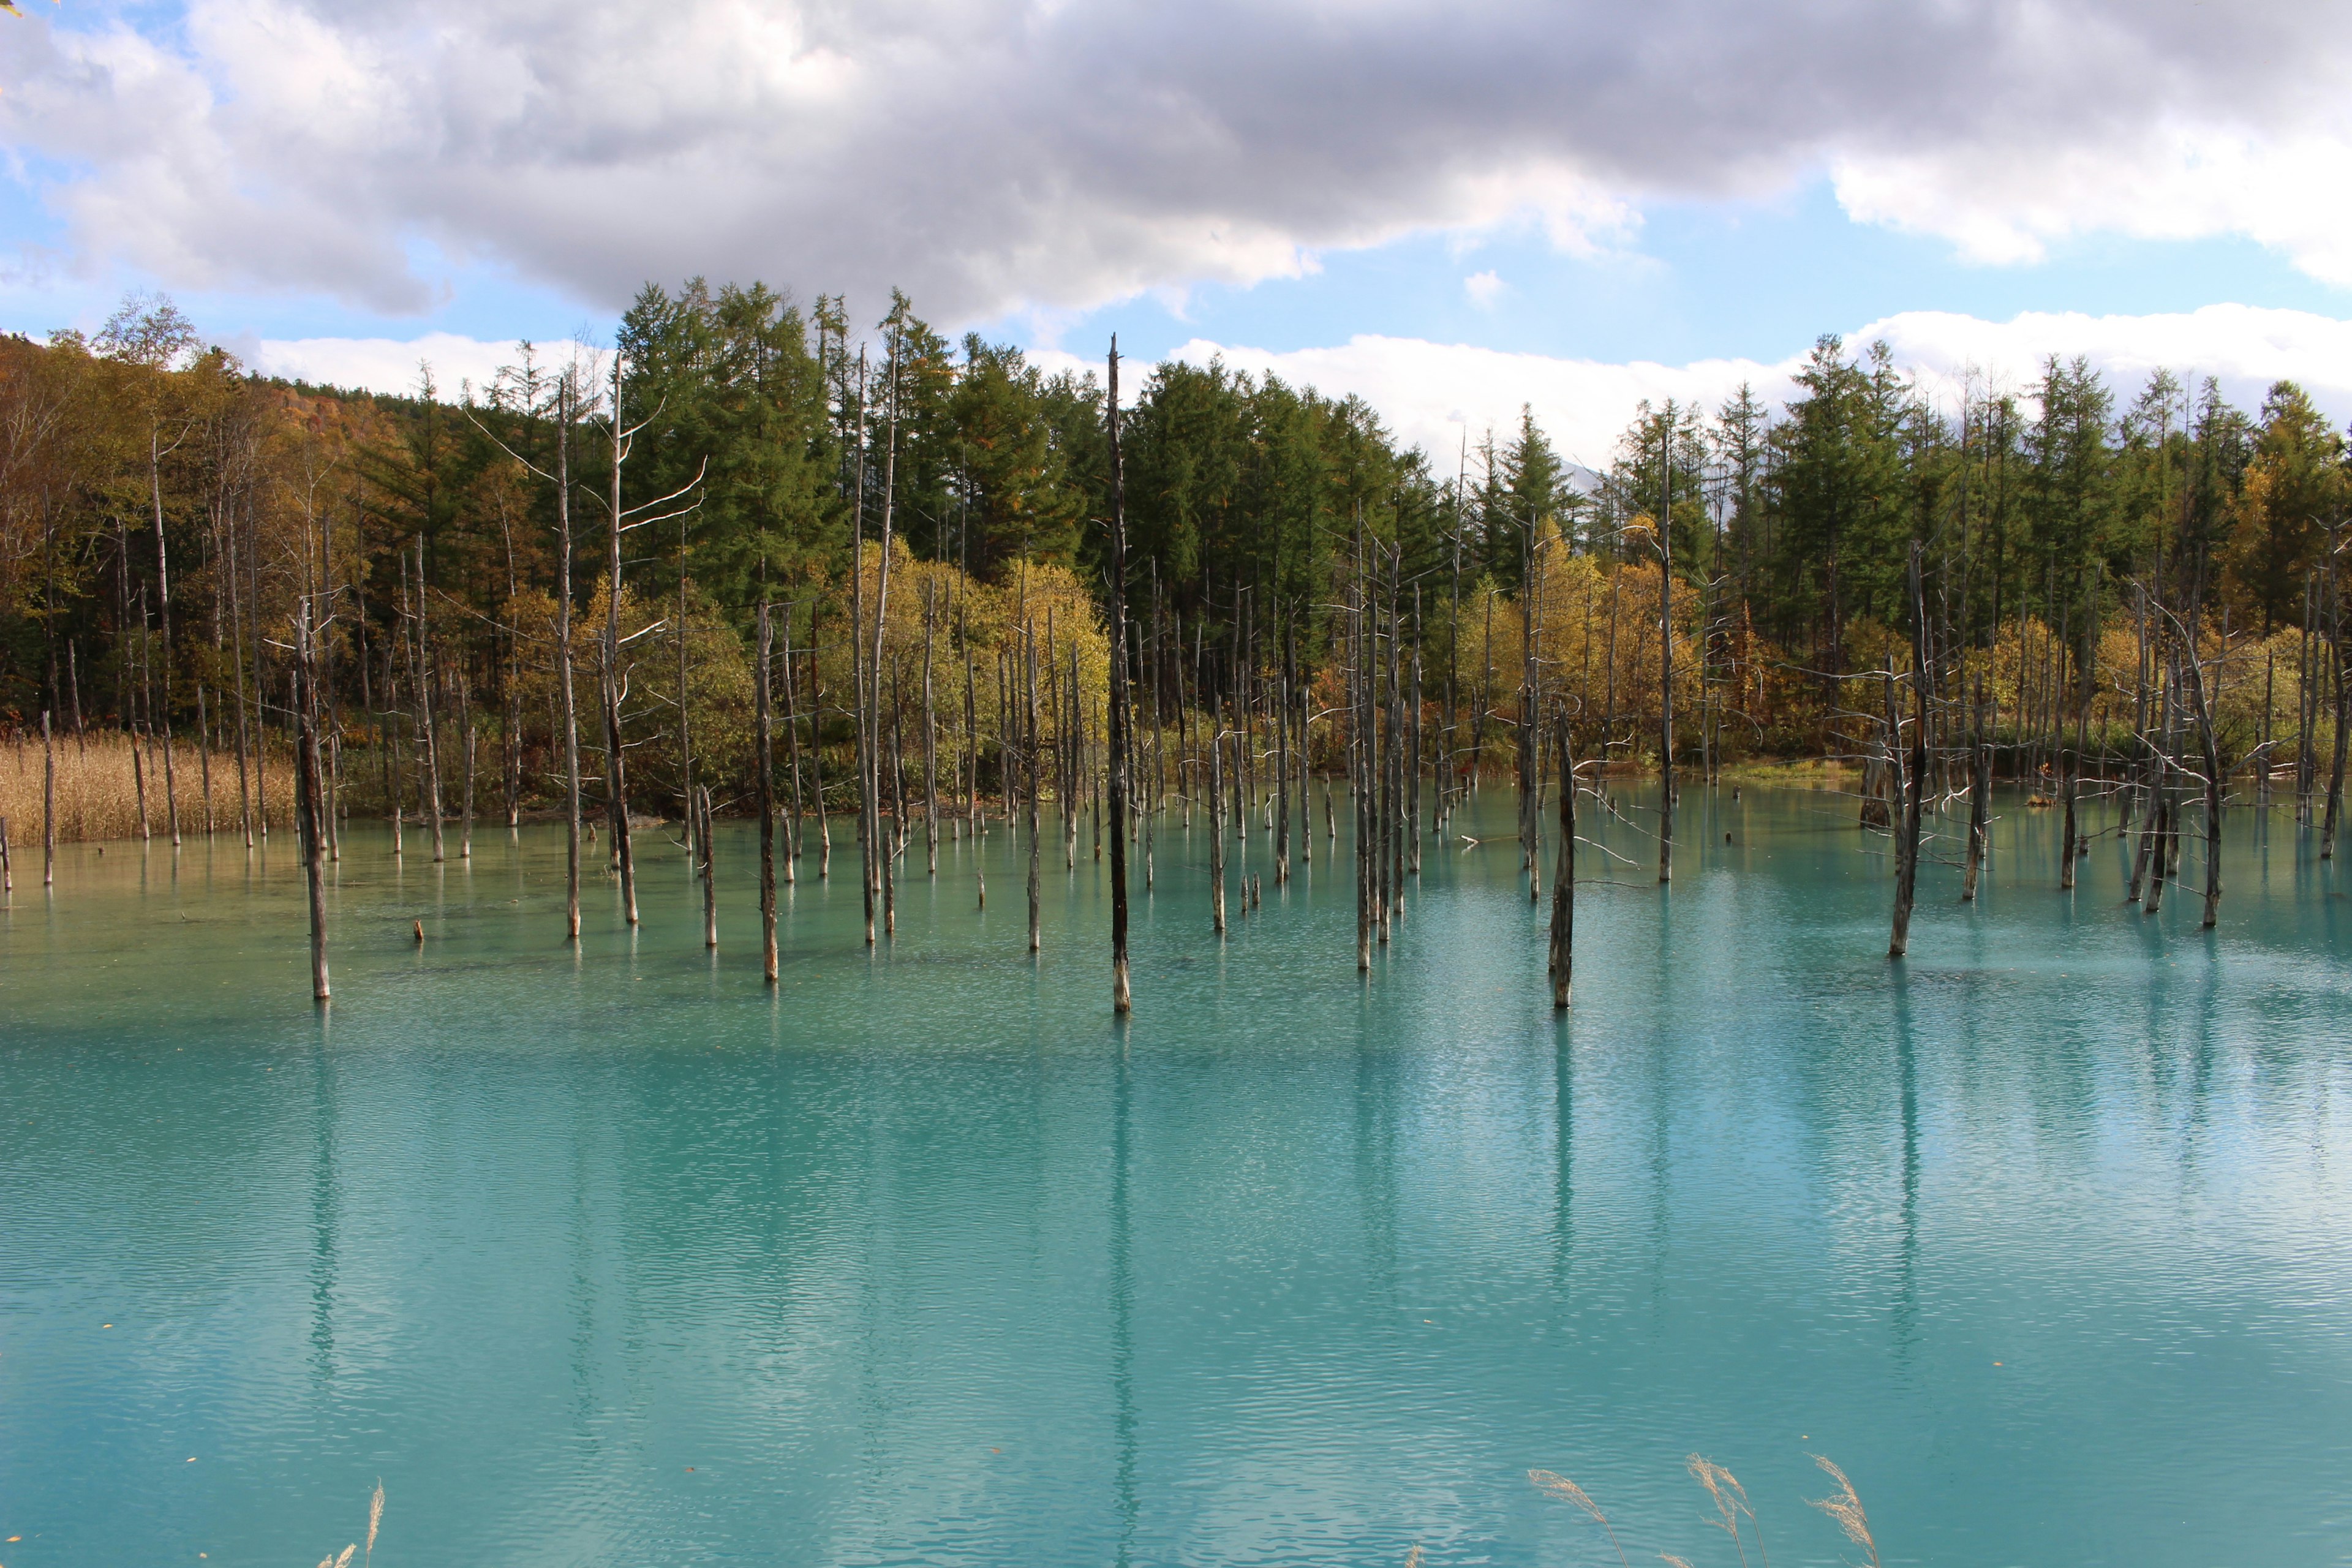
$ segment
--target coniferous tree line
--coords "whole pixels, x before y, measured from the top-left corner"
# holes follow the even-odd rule
[[[0,340],[0,710],[23,735],[129,734],[142,823],[189,824],[231,827],[286,821],[297,706],[317,710],[328,822],[362,811],[442,843],[445,823],[567,811],[625,875],[630,810],[680,820],[746,806],[755,792],[756,625],[767,608],[777,789],[799,825],[848,810],[875,836],[1043,797],[1068,816],[1102,784],[1114,610],[1124,616],[1137,796],[1255,802],[1275,783],[1342,773],[1365,698],[1348,684],[1377,639],[1395,656],[1383,699],[1410,703],[1407,766],[1444,801],[1484,766],[1541,787],[1556,720],[1585,763],[1646,771],[1835,754],[1860,768],[1865,816],[1899,817],[1912,729],[1928,731],[1935,789],[2017,777],[2054,801],[2086,777],[2281,787],[2332,831],[2343,778],[2345,441],[2299,388],[2281,382],[2252,414],[2161,373],[2131,388],[2053,358],[2035,384],[1931,398],[1875,347],[1822,338],[1779,408],[1744,389],[1718,407],[1642,406],[1599,481],[1579,484],[1530,414],[1469,449],[1451,474],[1392,437],[1365,404],[1214,364],[1155,366],[1121,419],[1125,581],[1106,580],[1112,474],[1100,378],[1043,372],[1013,347],[938,334],[897,294],[880,321],[853,321],[843,300],[695,281],[641,292],[601,355],[522,346],[490,384],[373,397],[251,376],[160,300],[132,300],[97,335]],[[307,617],[317,668],[298,705],[296,628]]]

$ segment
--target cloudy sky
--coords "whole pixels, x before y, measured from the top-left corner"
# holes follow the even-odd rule
[[[761,278],[806,296],[841,290],[870,319],[896,282],[933,322],[1090,359],[1115,329],[1130,356],[1210,355],[1365,395],[1448,465],[1460,439],[1531,403],[1572,453],[1597,462],[1641,396],[1718,397],[1744,378],[1772,393],[1820,332],[1885,338],[1933,385],[1978,372],[2022,383],[2043,353],[2086,353],[2129,383],[2156,364],[2218,378],[2242,402],[2288,374],[2352,417],[2351,5],[2193,0],[672,0],[660,7],[564,0],[25,1],[25,20],[0,19],[0,128],[12,177],[0,185],[0,329],[93,326],[128,287],[170,289],[208,333],[263,368],[377,386],[412,384],[420,356],[449,384],[499,363],[515,338],[599,337],[644,279]]]

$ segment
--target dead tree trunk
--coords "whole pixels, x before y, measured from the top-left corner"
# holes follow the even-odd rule
[[[1106,730],[1108,752],[1107,790],[1109,822],[1112,914],[1113,1005],[1115,1012],[1123,1015],[1131,1010],[1129,952],[1129,912],[1127,874],[1128,747],[1127,697],[1127,620],[1124,599],[1125,578],[1123,471],[1121,463],[1117,347],[1114,335],[1108,358],[1107,414],[1111,488],[1109,592],[1112,635],[1110,682]]]
[[[1034,623],[1024,623],[1024,680],[1026,716],[1026,812],[1029,849],[1027,880],[1029,951],[1034,954],[1040,950],[1041,862],[1040,826],[1038,799],[1041,787],[1042,742],[1036,689],[1036,656]]]
[[[1554,882],[1549,937],[1549,971],[1555,1010],[1565,1009],[1570,1005],[1572,975],[1572,938],[1576,826],[1576,787],[1570,733],[1567,714],[1563,710],[1556,720],[1559,773],[1559,840]]]
[[[760,816],[760,896],[763,977],[768,984],[776,984],[779,973],[776,944],[775,808],[771,710],[772,627],[770,607],[763,600],[757,609],[755,684],[755,729],[757,801]]]
[[[315,1001],[326,1002],[330,994],[323,893],[320,759],[316,730],[314,658],[309,602],[306,598],[298,608],[295,708],[297,712],[297,826],[307,886],[311,975]]]
[[[53,730],[50,713],[45,710],[42,716],[44,744],[43,850],[44,888],[54,887],[56,775]]]
[[[1915,900],[1923,802],[1928,773],[1927,720],[1927,623],[1920,581],[1919,545],[1912,544],[1909,577],[1914,615],[1913,639],[1914,732],[1906,777],[1902,779],[1903,818],[1898,850],[1897,887],[1888,957],[1900,958],[1907,953],[1908,931]]]
[[[698,839],[700,848],[700,869],[703,885],[706,949],[716,951],[719,944],[712,836],[714,809],[709,786],[699,786],[699,829]]]

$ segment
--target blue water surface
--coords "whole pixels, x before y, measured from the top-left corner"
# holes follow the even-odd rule
[[[1950,823],[1931,842],[1910,958],[1888,963],[1886,846],[1824,792],[1691,787],[1672,888],[1656,885],[1654,789],[1585,810],[1574,1008],[1557,1015],[1504,791],[1428,839],[1394,937],[1360,977],[1345,837],[1279,885],[1262,833],[1227,858],[1264,880],[1263,904],[1210,929],[1204,819],[1155,822],[1152,890],[1137,888],[1133,1021],[1108,1011],[1106,873],[1082,825],[1073,869],[1048,812],[1042,956],[1025,954],[1025,847],[1001,826],[903,863],[895,939],[866,951],[852,843],[784,890],[782,984],[761,984],[751,827],[722,826],[715,955],[683,855],[658,831],[641,834],[643,925],[631,931],[598,873],[578,950],[562,943],[561,833],[479,829],[470,862],[350,825],[331,893],[335,1000],[322,1018],[308,997],[300,884],[289,841],[67,847],[51,893],[22,856],[0,932],[0,1565],[307,1564],[360,1537],[380,1477],[385,1564],[1397,1563],[1616,1562],[1601,1526],[1528,1483],[1531,1467],[1574,1477],[1636,1560],[1741,1561],[1683,1461],[1704,1452],[1739,1477],[1776,1563],[1862,1558],[1806,1500],[1831,1491],[1810,1454],[1845,1467],[1889,1563],[2183,1565],[2352,1563],[2352,979],[2339,876],[2286,810],[2231,812],[2220,928],[2201,932],[2192,888],[2151,917],[2123,901],[2124,843],[2100,836],[2074,893],[2057,890],[2056,822],[2003,800],[1984,896],[1962,905]]]

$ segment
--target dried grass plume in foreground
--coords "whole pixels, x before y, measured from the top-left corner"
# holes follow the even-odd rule
[[[1706,1521],[1730,1535],[1744,1568],[1749,1561],[1746,1548],[1751,1540],[1758,1549],[1757,1568],[1769,1568],[1759,1522],[1743,1487],[1727,1468],[1696,1453],[1687,1457],[1685,1469],[1705,1489],[1716,1507],[1717,1517]],[[1811,1455],[1816,1464],[1838,1483],[1839,1492],[1829,1499],[1807,1500],[1812,1507],[1831,1516],[1851,1543],[1865,1551],[1870,1568],[1882,1568],[1861,1498],[1842,1468],[1823,1456]],[[1528,1480],[1545,1495],[1570,1503],[1604,1528],[1624,1568],[1631,1565],[1608,1518],[1584,1489],[1571,1479],[1548,1469],[1529,1469]],[[1692,1568],[1686,1558],[1661,1551],[1659,1558],[1675,1568]],[[1422,1554],[1417,1545],[1409,1561],[1417,1566]]]

